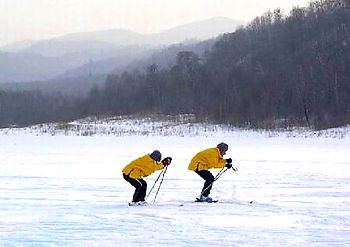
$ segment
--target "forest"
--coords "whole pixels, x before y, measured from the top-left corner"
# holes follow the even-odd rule
[[[156,63],[148,65],[146,71],[140,69],[121,73],[108,75],[103,88],[94,87],[86,98],[74,98],[59,94],[44,94],[36,91],[28,92],[16,92],[0,91],[0,127],[19,126],[48,122],[67,121],[88,116],[125,115],[140,113],[147,114],[154,113],[174,115],[185,113],[194,114],[199,120],[252,128],[271,128],[297,126],[306,126],[317,129],[329,128],[350,124],[350,0],[318,0],[310,2],[307,8],[295,8],[289,13],[285,15],[281,9],[276,9],[256,18],[246,25],[231,33],[224,34],[217,39],[213,46],[202,55],[186,50],[178,52],[176,56],[176,64],[169,69],[160,68]]]

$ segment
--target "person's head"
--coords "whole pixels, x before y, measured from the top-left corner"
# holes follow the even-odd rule
[[[225,143],[222,142],[218,144],[217,147],[220,151],[221,155],[223,155],[227,152],[228,148],[228,145]]]
[[[161,160],[161,155],[160,151],[156,150],[154,151],[150,154],[150,155],[152,159],[158,162],[162,161]]]

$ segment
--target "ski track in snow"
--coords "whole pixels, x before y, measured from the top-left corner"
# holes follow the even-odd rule
[[[267,137],[251,134],[231,135],[225,131],[208,136],[175,137],[155,136],[74,136],[34,134],[19,130],[0,134],[0,246],[283,246],[350,246],[350,138],[307,138]],[[173,161],[166,174],[156,202],[152,204],[156,187],[148,200],[151,204],[144,207],[131,207],[127,205],[132,196],[133,188],[122,179],[121,170],[130,161],[154,150],[159,149],[164,156],[173,156]],[[214,146],[222,140],[231,145],[226,157],[232,157],[239,171],[228,170],[214,185],[211,196],[220,202],[211,204],[193,203],[204,182],[186,167],[194,154],[203,149]],[[145,179],[150,190],[159,173],[157,172]],[[220,170],[211,170],[214,175]]]

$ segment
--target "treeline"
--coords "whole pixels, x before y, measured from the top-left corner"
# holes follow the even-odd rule
[[[81,116],[77,106],[81,103],[76,99],[67,98],[60,94],[52,95],[45,95],[38,91],[10,92],[0,91],[0,127],[5,127],[14,126],[18,127],[41,123],[64,121],[68,121]]]
[[[284,15],[281,10],[277,9],[253,20],[248,26],[241,28],[233,33],[223,35],[205,55],[201,57],[190,51],[182,51],[177,54],[176,63],[171,69],[161,69],[155,64],[149,65],[146,72],[134,71],[108,77],[104,89],[94,88],[83,102],[65,102],[63,108],[56,107],[57,111],[71,109],[67,114],[57,115],[61,118],[79,117],[88,115],[129,114],[140,112],[173,114],[184,113],[193,113],[200,119],[241,126],[260,127],[293,126],[298,125],[319,128],[334,127],[350,123],[350,0],[318,0],[310,3],[307,8],[295,8],[288,15]]]
[[[294,8],[287,17],[278,9],[255,19],[246,27],[241,28],[233,33],[224,35],[203,58],[198,57],[194,52],[178,52],[176,65],[169,70],[158,70],[157,64],[150,65],[146,73],[125,73],[120,76],[109,76],[104,90],[92,90],[86,105],[89,113],[96,114],[104,113],[119,114],[127,114],[137,112],[157,112],[169,114],[184,113],[193,113],[200,117],[214,121],[243,126],[270,127],[285,125],[306,125],[318,128],[332,127],[350,123],[350,2],[342,0],[313,1],[307,8]]]

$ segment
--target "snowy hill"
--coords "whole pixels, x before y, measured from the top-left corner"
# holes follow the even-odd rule
[[[335,130],[315,132],[304,130],[282,132],[256,131],[234,129],[223,126],[195,123],[190,115],[173,118],[163,116],[157,119],[131,117],[127,118],[85,119],[66,124],[44,124],[22,129],[0,129],[0,189],[0,246],[189,246],[309,246],[314,247],[349,246],[350,210],[350,148],[349,127]],[[154,184],[155,188],[148,198],[149,205],[144,207],[128,207],[134,188],[123,179],[121,171],[127,163],[158,148],[164,156],[172,156],[173,161],[166,173],[155,202],[155,192],[159,187],[159,182],[155,184],[159,171],[145,178],[148,184],[148,192]],[[220,201],[212,204],[199,204],[193,202],[203,186],[203,180],[187,168],[192,156],[206,148],[215,146],[223,140],[230,145],[225,158],[231,157],[239,171],[228,170],[215,182],[210,195]],[[215,176],[220,169],[212,169]]]
[[[192,137],[201,136],[207,137],[216,135],[233,137],[240,136],[282,137],[293,138],[311,138],[315,137],[324,138],[350,138],[350,126],[346,126],[338,128],[316,131],[305,128],[299,128],[275,130],[253,130],[236,128],[225,125],[221,125],[197,122],[193,115],[185,115],[172,116],[160,115],[152,115],[147,117],[133,116],[119,116],[107,118],[88,118],[75,121],[68,123],[59,123],[41,124],[19,129],[0,129],[0,133],[8,134],[25,133],[57,135],[86,136],[175,136],[184,137],[188,136]]]

